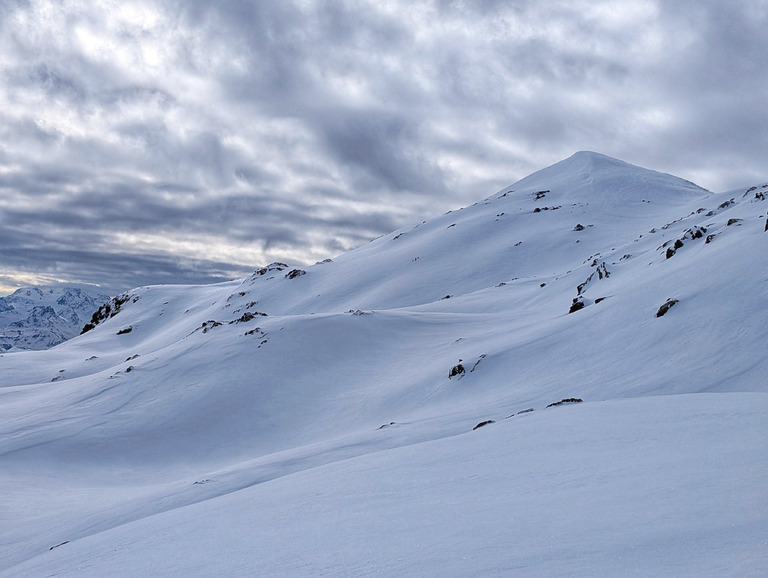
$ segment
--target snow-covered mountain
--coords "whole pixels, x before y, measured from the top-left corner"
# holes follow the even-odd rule
[[[768,570],[768,516],[763,489],[768,472],[768,381],[766,302],[768,295],[768,182],[716,195],[689,182],[583,151],[468,207],[390,234],[337,258],[303,268],[274,263],[241,280],[211,286],[143,286],[114,299],[99,311],[93,329],[51,350],[0,355],[0,473],[2,518],[14,523],[0,525],[0,576],[208,575],[341,576],[380,575],[765,575]]]
[[[19,289],[10,295],[0,298],[0,351],[31,350],[48,349],[79,334],[94,312],[104,303],[111,298],[107,295],[86,287],[36,287]]]

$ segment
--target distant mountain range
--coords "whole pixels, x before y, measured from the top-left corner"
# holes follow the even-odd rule
[[[19,289],[10,295],[0,298],[0,351],[33,350],[48,349],[79,334],[92,315],[101,305],[109,300],[110,296],[86,287],[36,287]]]
[[[90,330],[50,350],[0,353],[0,578],[36,576],[719,576],[768,576],[766,481],[768,477],[768,321],[768,181],[717,194],[684,180],[590,152],[580,152],[467,207],[394,231],[343,255],[307,267],[275,262],[240,280],[210,285],[167,285],[136,288],[110,300],[91,318],[95,297],[71,326]],[[66,316],[32,289],[24,318],[56,327]]]

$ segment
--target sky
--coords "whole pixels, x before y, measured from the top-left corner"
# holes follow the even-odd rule
[[[581,150],[592,150],[690,180],[716,193],[768,180],[768,32],[768,1],[536,0],[329,1],[251,0],[4,0],[0,5],[0,294],[29,284],[88,283],[114,293],[142,285],[164,283],[208,283],[240,277],[275,260],[300,265],[335,256],[388,232],[481,200],[521,178]]]

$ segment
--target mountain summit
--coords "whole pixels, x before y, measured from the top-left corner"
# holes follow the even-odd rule
[[[633,202],[675,202],[682,199],[689,200],[700,199],[710,195],[709,191],[690,182],[671,175],[643,168],[592,151],[581,151],[562,161],[536,172],[513,184],[507,189],[527,190],[547,188],[553,190],[553,197],[599,202],[630,210]]]
[[[0,354],[0,480],[6,524],[0,526],[0,576],[205,575],[464,575],[517,573],[523,575],[766,575],[768,520],[763,503],[768,464],[765,441],[768,406],[765,306],[768,295],[768,183],[715,195],[685,181],[584,151],[536,173],[475,204],[388,234],[344,255],[305,268],[274,262],[246,278],[210,286],[143,286],[115,298],[94,317],[95,328],[50,350]]]
[[[387,308],[419,305],[436,301],[447,295],[466,294],[516,278],[550,277],[563,275],[590,254],[604,253],[606,248],[628,245],[655,226],[668,215],[689,211],[711,202],[712,193],[676,177],[637,167],[596,153],[580,152],[567,159],[522,179],[482,202],[394,232],[337,258],[334,263],[315,266],[312,278],[313,292],[296,291],[302,284],[285,287],[272,284],[264,288],[261,299],[267,308],[283,313],[313,313],[363,308]],[[581,225],[586,231],[573,233]]]

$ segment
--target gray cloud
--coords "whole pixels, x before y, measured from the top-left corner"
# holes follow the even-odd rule
[[[131,0],[117,4],[71,0],[62,4],[31,0],[1,3],[0,12],[0,287],[49,279],[88,281],[119,290],[147,283],[212,281],[243,274],[270,261],[312,262],[352,248],[393,229],[478,200],[533,171],[586,148],[687,178],[718,191],[765,179],[768,121],[765,112],[768,9],[763,1],[664,2],[652,0],[556,2],[436,0],[422,3],[158,0]]]

